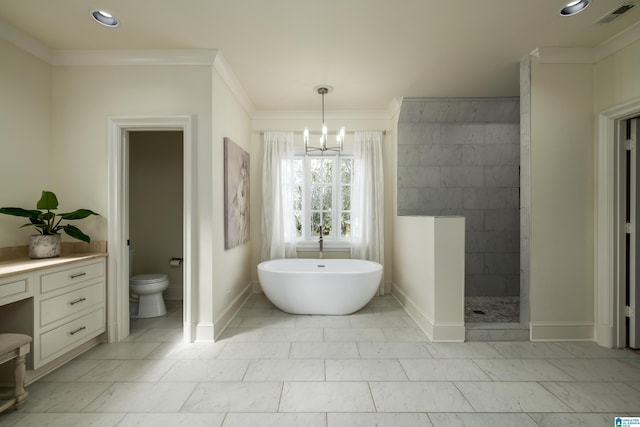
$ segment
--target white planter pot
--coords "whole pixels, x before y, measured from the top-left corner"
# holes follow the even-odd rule
[[[56,257],[60,255],[61,243],[61,237],[59,234],[51,235],[41,235],[32,235],[30,240],[29,253],[30,258],[35,258],[35,259]]]

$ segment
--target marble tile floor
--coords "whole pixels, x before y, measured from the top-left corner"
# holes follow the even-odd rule
[[[181,343],[181,310],[171,310],[167,317],[132,322],[132,333],[124,343],[100,345],[28,387],[29,397],[23,409],[0,414],[0,426],[120,426],[224,426],[302,426],[306,427],[369,426],[612,426],[614,416],[640,416],[640,355],[631,351],[607,349],[590,342],[496,342],[430,343],[392,296],[376,297],[362,310],[350,316],[294,316],[277,311],[260,293],[251,296],[217,343]]]

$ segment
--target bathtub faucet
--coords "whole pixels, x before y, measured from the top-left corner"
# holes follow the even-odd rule
[[[320,233],[319,242],[319,258],[322,259],[323,257],[323,229],[321,225],[319,228]]]

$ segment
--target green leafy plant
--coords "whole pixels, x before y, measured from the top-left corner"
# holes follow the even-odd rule
[[[43,235],[53,235],[58,234],[61,229],[68,235],[76,239],[89,243],[91,238],[74,225],[60,223],[64,220],[76,220],[85,218],[89,216],[98,214],[88,209],[80,209],[70,212],[57,214],[51,211],[58,209],[58,201],[56,195],[50,191],[42,191],[42,195],[36,206],[36,210],[29,210],[21,208],[9,207],[0,208],[0,213],[20,217],[24,217],[28,218],[30,222],[21,226],[20,228],[31,226],[35,227],[38,232]]]

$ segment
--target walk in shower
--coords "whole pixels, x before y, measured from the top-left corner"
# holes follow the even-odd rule
[[[398,127],[398,215],[417,215],[436,216],[463,215],[466,222],[465,245],[465,321],[468,329],[471,324],[518,324],[520,311],[520,101],[518,97],[502,98],[403,98]]]

